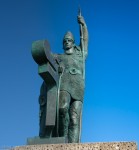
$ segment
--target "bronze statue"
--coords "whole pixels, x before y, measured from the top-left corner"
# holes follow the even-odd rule
[[[39,73],[44,81],[41,87],[39,99],[40,109],[40,130],[39,134],[40,138],[64,137],[66,138],[66,142],[72,143],[76,143],[80,142],[81,124],[82,107],[83,103],[84,92],[85,70],[85,61],[87,56],[88,50],[88,33],[86,24],[83,17],[82,18],[81,13],[78,14],[77,19],[80,26],[80,42],[79,46],[75,45],[74,37],[70,31],[65,34],[63,40],[63,44],[64,54],[57,54],[51,53],[49,45],[47,41],[37,41],[33,44],[32,53],[34,59],[39,65]]]

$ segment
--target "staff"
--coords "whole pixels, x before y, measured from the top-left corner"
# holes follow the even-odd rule
[[[84,47],[83,34],[83,28],[81,23],[79,24],[80,36],[80,44],[82,53],[83,67],[83,81],[85,78],[85,56]],[[80,119],[80,127],[79,140],[79,142],[81,138],[81,134],[82,122],[82,112],[81,110]],[[79,6],[78,16],[81,17],[82,17],[81,14],[81,10]]]
[[[79,24],[80,30],[80,44],[82,53],[83,63],[83,79],[85,79],[85,57],[84,46],[83,35],[83,31],[82,27],[83,29],[82,24]],[[81,14],[81,10],[79,6],[78,16],[81,17],[82,17]]]

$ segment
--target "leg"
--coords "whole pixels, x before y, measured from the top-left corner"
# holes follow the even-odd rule
[[[39,103],[40,105],[39,118],[40,116],[39,125],[40,127],[39,132],[39,136],[42,138],[46,136],[46,130],[45,126],[46,116],[46,108],[47,94],[47,90],[45,82],[43,82],[40,89]]]
[[[70,119],[69,130],[68,137],[69,143],[79,143],[80,141],[79,142],[80,136],[80,122],[82,107],[82,102],[80,101],[75,101],[71,104],[70,111]]]
[[[68,135],[69,118],[69,112],[70,98],[71,100],[70,94],[66,91],[60,91],[59,106],[59,136],[62,137],[62,136],[67,137]]]
[[[39,125],[40,125],[39,136],[42,138],[46,136],[45,122],[46,118],[46,103],[44,106],[40,106],[40,110],[39,114],[40,118]]]

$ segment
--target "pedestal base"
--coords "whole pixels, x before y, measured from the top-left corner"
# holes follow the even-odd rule
[[[63,143],[67,143],[65,137],[60,137],[50,138],[46,138],[34,137],[32,138],[28,138],[27,141],[27,145],[31,145],[44,144],[54,144]]]
[[[137,150],[137,144],[134,142],[108,142],[104,143],[81,143],[75,144],[77,143],[65,144],[50,144],[36,145],[20,146],[18,146],[12,149],[13,150]]]

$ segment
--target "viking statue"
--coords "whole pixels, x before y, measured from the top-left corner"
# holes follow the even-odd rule
[[[81,124],[82,109],[84,96],[85,78],[85,61],[87,56],[88,50],[88,32],[86,24],[83,17],[82,18],[81,13],[78,14],[77,18],[80,28],[80,45],[76,46],[73,34],[69,30],[64,36],[63,40],[63,44],[64,54],[53,54],[47,47],[44,51],[47,58],[44,58],[44,63],[46,59],[49,63],[52,69],[51,69],[46,65],[48,71],[40,74],[44,81],[41,87],[39,99],[40,107],[40,132],[39,134],[40,138],[59,137],[65,137],[69,143],[76,143],[80,142]],[[46,120],[52,121],[49,119],[51,114],[55,114],[55,125],[53,126],[48,123],[50,127],[46,128]],[[55,103],[56,103],[53,108],[54,110],[51,109],[51,113],[47,112],[51,104],[52,99],[56,98]],[[58,77],[58,81],[53,77],[54,71]],[[50,75],[54,84],[52,86],[48,80],[50,79]],[[42,67],[38,70],[41,72],[45,67],[43,62]],[[52,70],[54,70],[51,75],[47,73]],[[50,101],[48,105],[47,103],[48,99]],[[39,46],[39,48],[35,45],[38,49],[42,49]],[[51,101],[49,99],[51,95]],[[49,118],[46,117],[49,116]],[[48,43],[47,46],[48,48]]]

